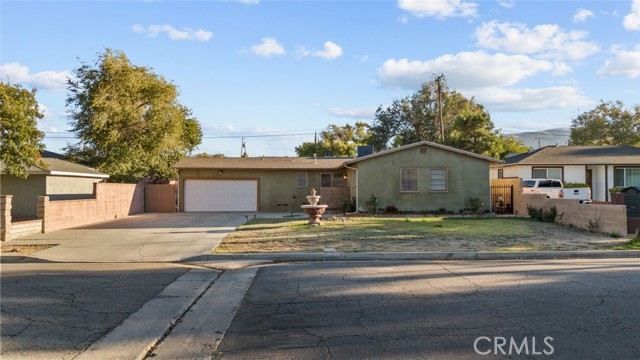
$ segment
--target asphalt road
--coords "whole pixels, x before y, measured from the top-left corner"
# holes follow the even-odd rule
[[[83,351],[164,289],[168,285],[190,269],[183,266],[172,264],[122,264],[26,263],[2,263],[1,268],[1,353],[3,359],[71,359]]]
[[[471,359],[504,358],[503,351],[517,358],[598,359],[640,359],[640,262],[636,259],[594,260],[448,261],[442,262],[314,262],[274,264],[260,269],[216,353],[216,359]]]

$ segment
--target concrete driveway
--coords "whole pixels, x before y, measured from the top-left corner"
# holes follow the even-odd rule
[[[60,244],[51,248],[31,254],[31,257],[60,262],[167,262],[178,261],[205,254],[218,245],[225,236],[246,221],[244,213],[147,213],[131,216],[120,220],[42,234],[37,234],[17,240],[16,243],[47,244]]]

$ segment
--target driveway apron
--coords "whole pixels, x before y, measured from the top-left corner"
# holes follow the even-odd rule
[[[201,213],[150,213],[131,216],[120,220],[42,234],[38,234],[20,240],[46,244],[60,244],[51,248],[32,254],[31,256],[52,261],[69,262],[154,262],[179,261],[196,256],[206,254],[218,245],[227,234],[246,221],[244,213]]]

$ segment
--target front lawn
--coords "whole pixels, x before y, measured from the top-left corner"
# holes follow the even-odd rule
[[[606,235],[591,233],[554,224],[543,223],[523,218],[363,218],[337,218],[325,219],[322,226],[314,227],[307,225],[307,220],[277,219],[254,219],[241,226],[223,240],[222,244],[215,249],[215,253],[280,252],[321,252],[325,251],[354,252],[495,251],[576,250],[587,249],[604,249],[625,243],[625,239],[613,239]]]

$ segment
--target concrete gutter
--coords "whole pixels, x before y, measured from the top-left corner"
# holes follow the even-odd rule
[[[232,260],[255,261],[259,260],[268,261],[354,261],[377,260],[506,260],[529,259],[561,259],[576,258],[595,259],[618,258],[640,258],[640,250],[614,250],[590,251],[544,251],[522,252],[396,252],[342,253],[337,252],[319,253],[255,253],[233,254],[213,254],[197,256],[181,261],[188,263]]]

